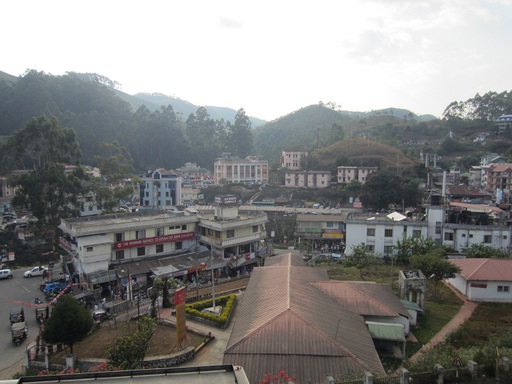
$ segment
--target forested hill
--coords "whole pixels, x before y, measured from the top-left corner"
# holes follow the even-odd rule
[[[354,137],[369,137],[375,141],[383,141],[394,144],[405,137],[401,135],[397,137],[397,129],[400,133],[404,130],[400,127],[416,126],[419,121],[430,119],[434,122],[438,120],[433,116],[418,116],[406,110],[391,108],[383,110],[368,112],[359,112],[339,111],[321,104],[305,107],[301,109],[255,129],[254,133],[255,139],[254,145],[256,150],[272,162],[277,162],[283,148],[302,148],[312,151],[329,146],[345,138]],[[423,122],[419,124],[427,124]]]

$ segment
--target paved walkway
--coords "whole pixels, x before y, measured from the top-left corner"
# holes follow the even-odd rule
[[[424,351],[429,349],[438,344],[444,342],[447,336],[452,333],[470,317],[478,305],[477,303],[470,301],[465,297],[458,291],[449,284],[445,283],[445,285],[453,291],[463,302],[461,307],[458,312],[442,329],[426,344],[414,355],[410,358],[410,362],[414,362],[420,359],[421,356]]]

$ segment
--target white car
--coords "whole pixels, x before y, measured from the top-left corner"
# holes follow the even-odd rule
[[[25,272],[24,273],[24,277],[27,278],[35,276],[42,276],[45,270],[46,272],[47,268],[48,267],[42,266],[37,266]]]

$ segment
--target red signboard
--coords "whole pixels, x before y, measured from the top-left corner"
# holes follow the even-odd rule
[[[147,238],[117,242],[114,245],[115,250],[118,250],[130,248],[147,246],[164,243],[181,241],[186,240],[191,240],[195,238],[195,232],[186,232],[184,233],[174,234]]]

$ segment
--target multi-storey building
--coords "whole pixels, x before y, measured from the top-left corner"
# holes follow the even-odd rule
[[[223,273],[242,272],[260,262],[267,255],[267,248],[261,243],[266,237],[265,223],[268,217],[263,213],[250,213],[239,214],[236,196],[220,197],[214,212],[189,210],[183,212],[157,211],[139,212],[100,216],[62,219],[59,227],[63,233],[60,244],[62,248],[68,252],[65,263],[72,274],[95,288],[110,283],[118,288],[125,286],[128,280],[134,280],[143,285],[153,276],[164,275],[183,278],[200,263],[208,269]],[[214,266],[212,255],[216,258]]]
[[[218,186],[221,182],[232,183],[249,183],[262,184],[268,182],[268,161],[254,156],[249,156],[244,159],[233,157],[229,154],[224,154],[223,158],[217,160],[214,164],[214,183]]]
[[[285,168],[289,170],[299,170],[305,167],[304,162],[308,155],[308,151],[304,149],[283,149],[281,154],[280,163],[280,168]]]
[[[507,193],[511,190],[512,186],[512,163],[504,163],[502,164],[492,164],[487,168],[486,173],[486,180],[485,189],[491,194],[496,195],[497,204],[503,202],[498,200],[502,200],[506,197],[506,201],[505,202],[509,203],[509,195],[503,196],[503,191]]]
[[[231,274],[238,269],[244,272],[244,268],[259,264],[267,254],[267,248],[261,243],[267,237],[265,225],[268,220],[266,213],[254,212],[239,212],[237,196],[216,196],[214,211],[200,211],[199,234],[198,242],[211,250],[213,258],[226,262]]]
[[[365,183],[367,179],[370,174],[377,171],[379,167],[367,167],[345,166],[337,166],[337,180],[338,184],[347,184],[354,180],[356,180],[363,184]]]
[[[499,133],[501,133],[511,128],[512,126],[512,115],[508,114],[509,115],[506,114],[499,116],[497,120],[495,122],[498,129]]]
[[[210,170],[201,167],[196,164],[192,163],[186,163],[185,165],[177,169],[177,171],[182,178],[182,184],[184,188],[199,188],[206,187],[213,183],[213,176]]]
[[[328,188],[331,184],[331,171],[285,171],[285,187],[298,188]]]
[[[364,243],[369,250],[383,256],[390,256],[396,253],[394,246],[405,238],[430,238],[440,245],[448,246],[461,252],[475,244],[483,244],[493,248],[511,251],[511,241],[512,229],[507,224],[508,214],[498,207],[458,202],[451,202],[449,207],[441,206],[431,206],[427,208],[426,213],[408,217],[398,214],[385,215],[351,214],[346,221],[346,255],[351,255],[353,247]]]
[[[59,228],[64,232],[59,245],[69,253],[67,264],[70,271],[80,278],[80,281],[94,285],[117,281],[118,277],[116,271],[108,272],[112,268],[117,266],[119,271],[126,269],[125,277],[136,278],[139,283],[144,283],[152,273],[148,265],[144,262],[150,259],[162,258],[182,254],[196,245],[196,229],[199,218],[195,215],[186,215],[182,212],[154,211],[156,212],[141,212],[80,218],[62,219]]]
[[[156,209],[164,209],[176,206],[181,205],[181,177],[172,171],[167,171],[163,168],[159,168],[147,176],[142,178],[143,182],[140,187],[140,196],[141,206]]]

